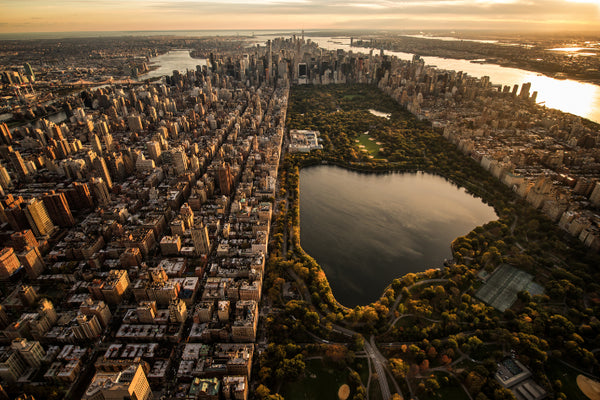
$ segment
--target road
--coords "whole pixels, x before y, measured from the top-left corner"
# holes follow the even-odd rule
[[[364,347],[366,353],[373,365],[377,374],[381,390],[383,400],[388,400],[391,398],[391,394],[387,380],[385,368],[387,364],[387,360],[380,354],[374,342],[374,338],[375,337],[371,336],[369,341],[365,340]]]

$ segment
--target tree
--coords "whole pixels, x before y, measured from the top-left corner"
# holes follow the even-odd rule
[[[291,359],[284,359],[282,363],[281,369],[277,370],[277,374],[280,374],[280,370],[281,372],[282,378],[287,381],[292,380],[292,381],[297,379],[304,373],[305,369],[305,364],[303,360],[303,357],[300,353]]]
[[[402,359],[398,358],[390,358],[389,363],[390,369],[393,375],[396,379],[401,380],[405,378],[407,373],[409,369],[409,365],[405,363]]]

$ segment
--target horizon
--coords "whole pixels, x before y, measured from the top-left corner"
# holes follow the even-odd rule
[[[87,39],[116,37],[161,37],[165,36],[184,37],[205,37],[216,36],[231,37],[238,36],[242,37],[263,36],[276,34],[287,35],[299,34],[303,32],[309,39],[311,35],[321,33],[349,35],[354,34],[377,34],[388,33],[396,35],[411,35],[420,34],[433,37],[447,35],[455,35],[459,40],[461,35],[473,35],[478,34],[492,37],[529,35],[530,36],[542,35],[549,36],[584,35],[597,35],[600,39],[600,28],[587,30],[577,29],[567,29],[547,31],[542,29],[536,30],[486,29],[473,28],[453,29],[393,29],[311,28],[235,29],[224,29],[164,29],[142,30],[98,30],[76,31],[41,31],[19,32],[0,32],[0,40],[38,40],[73,39]]]

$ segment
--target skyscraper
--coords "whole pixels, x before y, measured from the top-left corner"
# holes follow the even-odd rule
[[[194,244],[195,252],[197,254],[208,254],[210,250],[210,242],[207,227],[202,223],[197,227],[193,227],[191,230],[192,239]]]
[[[36,278],[43,272],[45,268],[45,264],[38,248],[36,247],[31,248],[27,247],[22,252],[17,255],[18,259],[24,267],[28,277],[32,279]]]
[[[6,124],[7,123],[3,123],[1,124],[0,125],[0,143],[6,144],[7,145],[11,145],[12,141],[12,137],[11,133]]]
[[[118,372],[97,372],[83,395],[82,399],[87,400],[122,399],[153,400],[153,395],[141,364],[128,366],[125,370]]]
[[[20,154],[19,151],[13,151],[9,152],[9,158],[13,167],[16,171],[19,178],[24,179],[25,179],[29,176],[29,172],[26,167],[25,163]]]
[[[107,166],[104,158],[100,157],[96,157],[93,161],[93,166],[100,178],[102,178],[106,184],[107,187],[110,191],[112,188],[112,180]]]
[[[48,211],[51,218],[54,223],[62,227],[70,227],[75,224],[75,220],[72,215],[68,202],[64,193],[56,193],[52,191],[43,195],[42,199],[46,208]]]
[[[231,194],[233,182],[229,165],[224,162],[219,166],[218,171],[219,187],[222,194],[228,196]]]
[[[97,204],[101,206],[105,206],[109,205],[111,201],[111,197],[110,193],[106,184],[102,178],[93,178],[90,182],[91,192],[92,192]]]
[[[56,228],[50,218],[42,200],[35,198],[33,198],[26,202],[25,214],[34,233],[38,236],[52,235]]]
[[[90,209],[94,207],[93,199],[92,198],[89,187],[87,183],[74,182],[68,186],[66,192],[67,200],[71,209],[77,210],[81,210]]]
[[[4,247],[0,252],[0,279],[7,279],[17,271],[20,266],[20,263],[12,247]]]

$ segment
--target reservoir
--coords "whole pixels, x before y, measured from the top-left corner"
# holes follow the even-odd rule
[[[395,279],[412,272],[420,272],[432,268],[441,268],[445,259],[451,259],[450,244],[455,238],[466,234],[476,227],[497,219],[494,209],[461,188],[436,175],[421,173],[366,174],[331,166],[318,166],[302,169],[300,173],[300,219],[302,248],[318,262],[324,270],[337,300],[346,306],[366,305],[378,299],[386,287]]]

